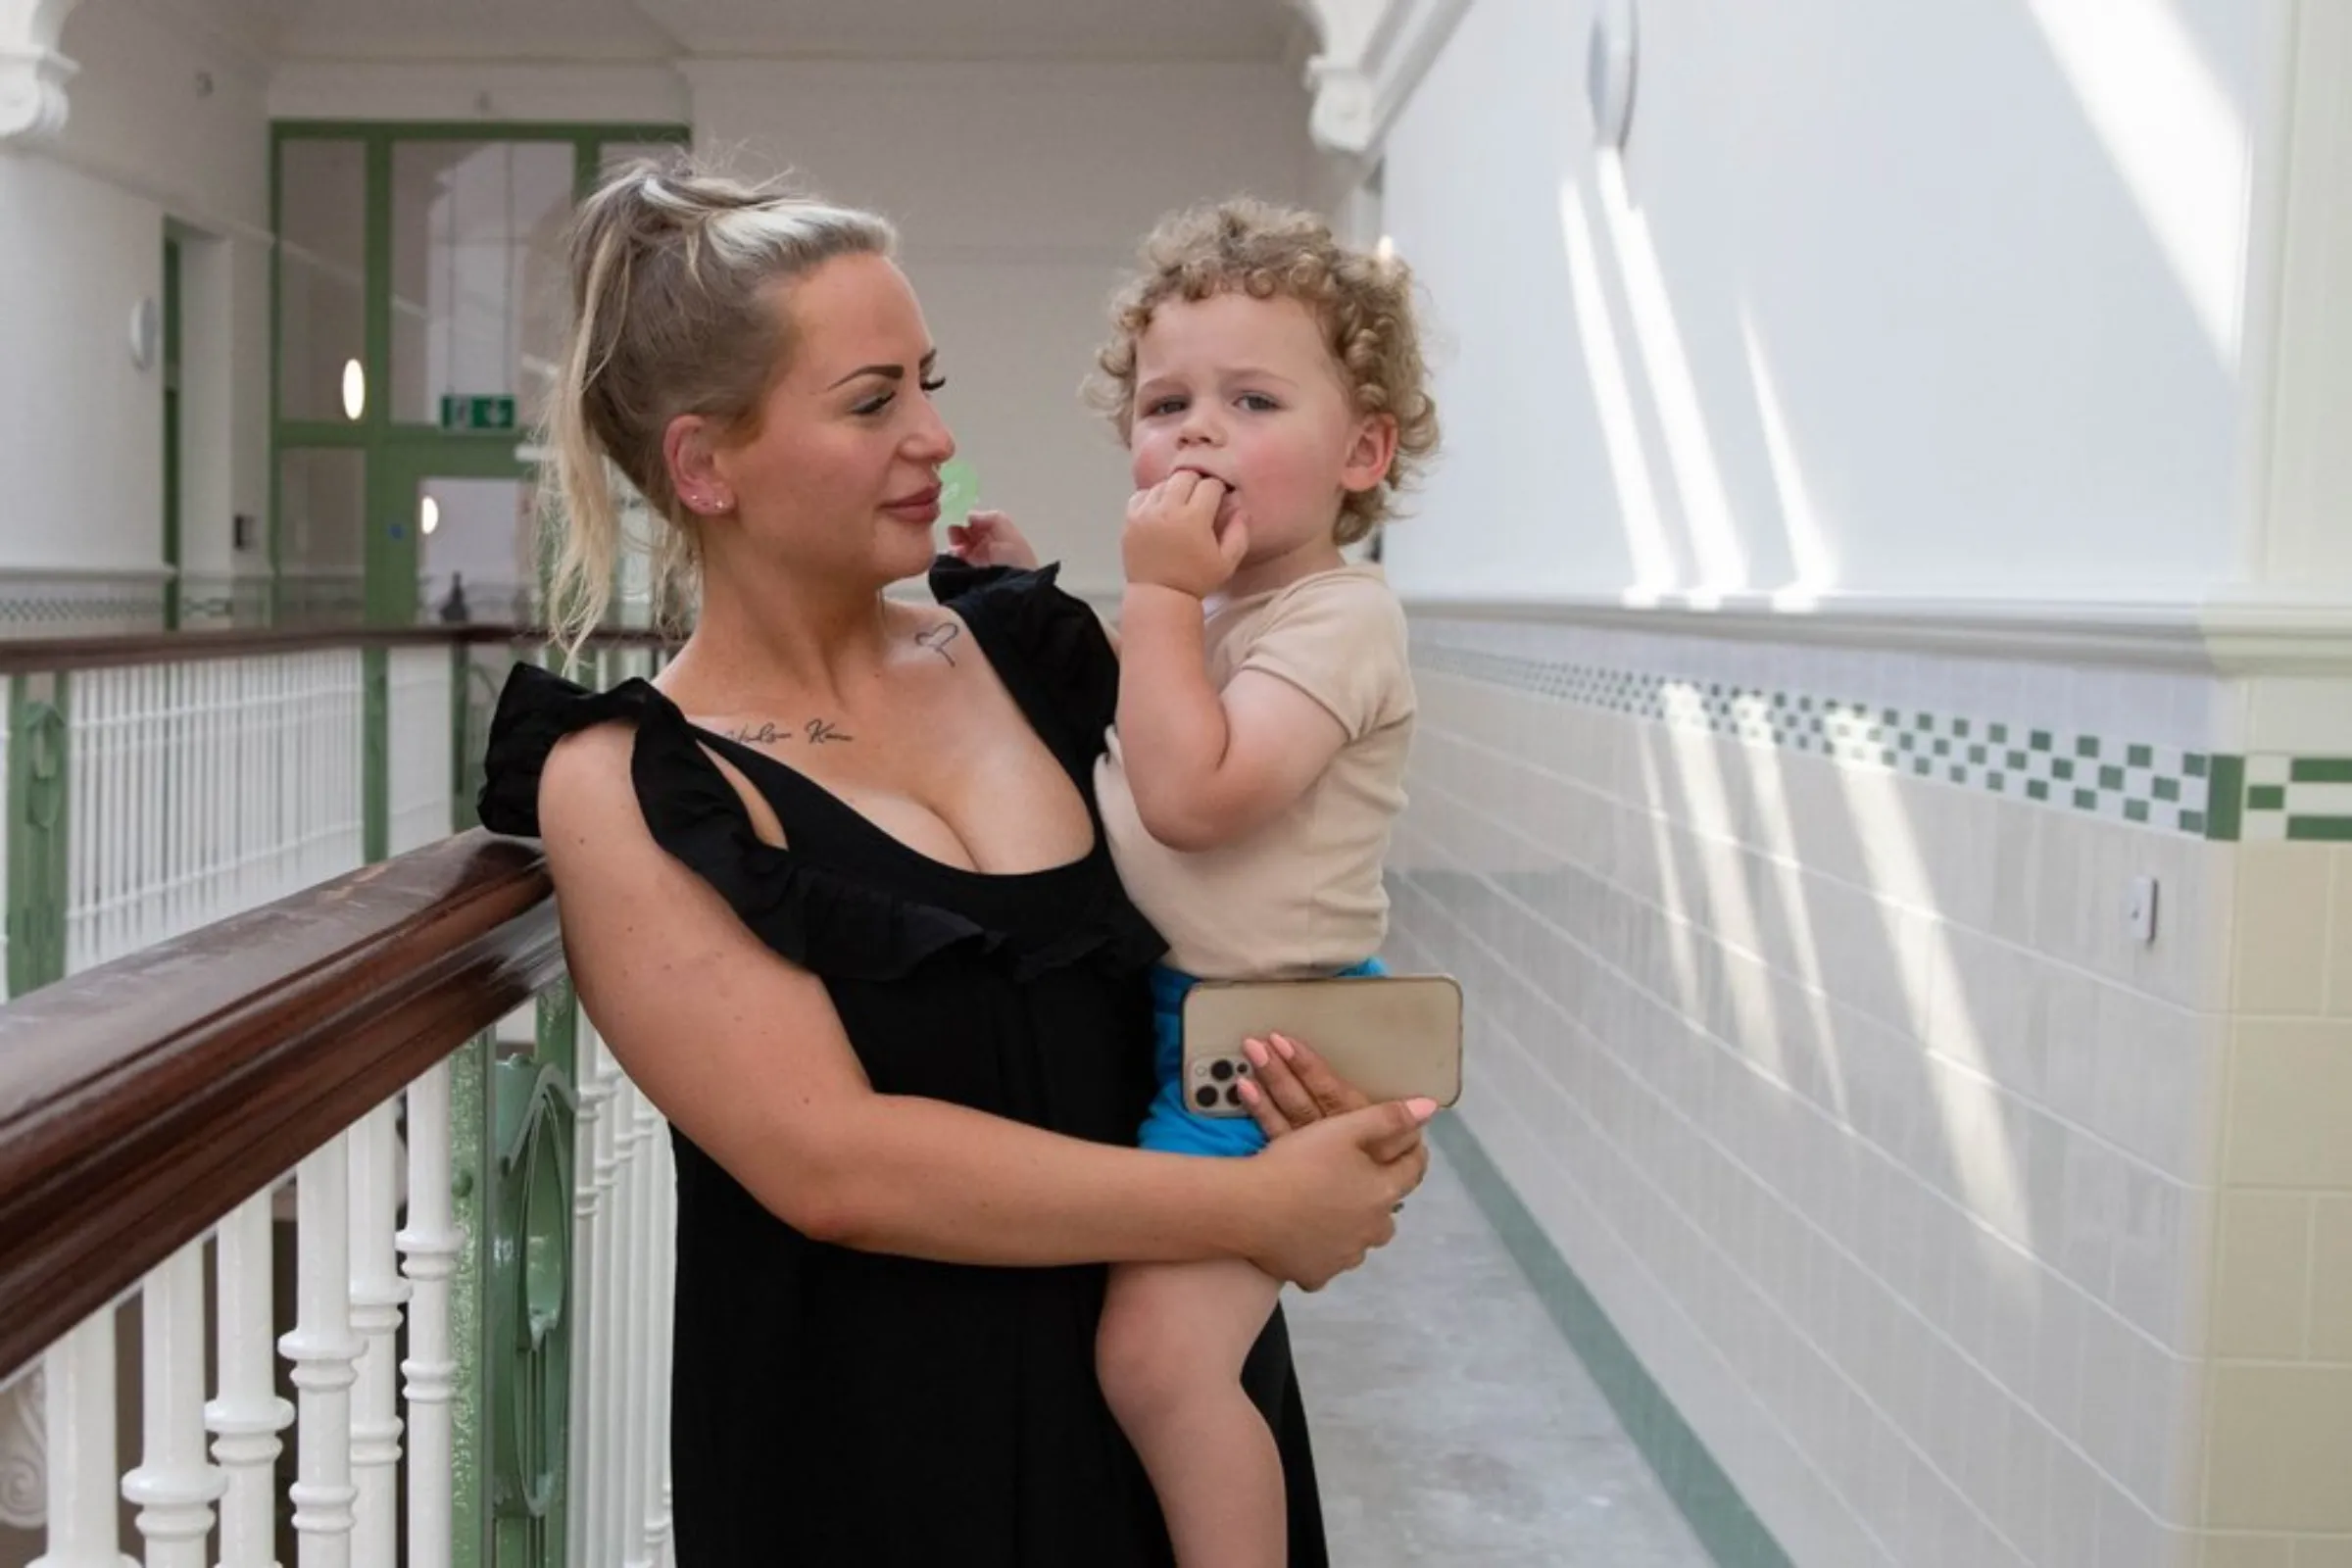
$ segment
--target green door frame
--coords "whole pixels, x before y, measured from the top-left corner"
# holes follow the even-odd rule
[[[182,257],[179,239],[167,233],[164,241],[162,325],[163,447],[162,560],[169,572],[162,604],[166,630],[178,630],[186,595],[185,584],[180,574],[182,564],[181,471],[182,450],[181,326],[182,320]]]
[[[593,188],[608,148],[634,143],[685,143],[691,128],[669,123],[278,121],[271,125],[270,195],[272,232],[282,228],[282,151],[289,142],[325,140],[361,143],[365,167],[363,364],[369,392],[359,421],[284,418],[279,380],[283,331],[279,249],[271,252],[270,360],[272,429],[268,548],[272,583],[272,619],[283,610],[278,584],[282,568],[280,470],[284,452],[302,449],[355,450],[363,453],[367,475],[366,612],[369,624],[406,624],[416,618],[415,482],[421,477],[529,477],[530,466],[514,455],[528,431],[449,432],[429,423],[395,418],[390,395],[392,323],[392,169],[395,144],[412,141],[560,142],[573,147],[575,194]]]

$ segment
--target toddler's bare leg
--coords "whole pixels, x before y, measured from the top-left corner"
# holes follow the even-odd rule
[[[1276,1303],[1280,1284],[1244,1260],[1114,1266],[1098,1342],[1099,1372],[1105,1396],[1154,1484],[1181,1568],[1284,1568],[1288,1534],[1282,1471],[1272,1432],[1240,1384],[1242,1366]]]

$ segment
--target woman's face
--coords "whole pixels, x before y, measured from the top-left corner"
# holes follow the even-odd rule
[[[778,308],[789,312],[788,367],[761,402],[757,432],[733,441],[717,437],[709,458],[712,475],[732,498],[733,516],[714,520],[714,531],[734,529],[744,547],[798,573],[858,582],[888,582],[922,573],[934,558],[933,527],[939,515],[939,467],[956,448],[934,403],[936,355],[917,302],[905,275],[887,258],[863,255],[837,258],[777,292]]]

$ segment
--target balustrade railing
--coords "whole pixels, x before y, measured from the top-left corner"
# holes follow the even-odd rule
[[[134,1537],[150,1564],[656,1564],[665,1561],[669,1171],[665,1126],[603,1050],[564,980],[543,871],[528,848],[466,833],[488,706],[505,662],[536,646],[495,627],[308,636],[198,633],[164,639],[0,645],[11,704],[0,737],[10,1004],[0,1010],[0,1567],[113,1568]],[[600,682],[654,670],[659,649],[642,634],[596,648],[588,669]]]

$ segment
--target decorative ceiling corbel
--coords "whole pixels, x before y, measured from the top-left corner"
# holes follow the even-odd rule
[[[67,120],[68,104],[65,86],[78,68],[58,50],[61,27],[77,0],[0,0],[0,143],[50,138],[63,129]]]
[[[1470,4],[1470,0],[1291,0],[1313,23],[1321,47],[1306,64],[1306,82],[1315,94],[1308,128],[1317,146],[1332,153],[1370,155]]]

